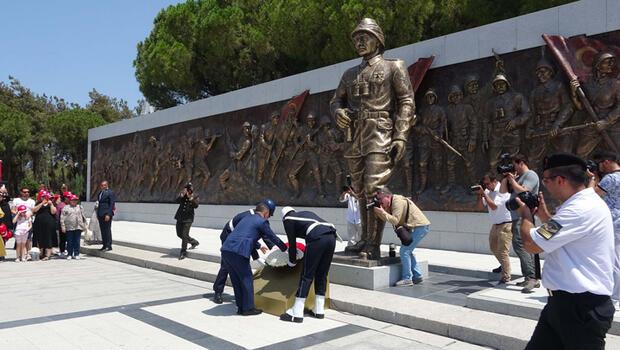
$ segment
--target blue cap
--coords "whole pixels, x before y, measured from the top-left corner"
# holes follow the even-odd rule
[[[276,206],[275,202],[271,199],[267,198],[261,200],[261,203],[265,204],[269,209],[269,212],[270,216],[273,216]]]

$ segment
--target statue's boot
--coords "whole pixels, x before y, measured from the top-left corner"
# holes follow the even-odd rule
[[[382,239],[383,231],[385,227],[385,222],[375,217],[375,233],[373,236],[373,240],[367,246],[365,250],[367,254],[368,259],[373,260],[377,260],[381,258],[380,246]]]

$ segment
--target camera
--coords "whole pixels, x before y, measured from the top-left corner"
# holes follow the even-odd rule
[[[506,202],[506,207],[508,210],[515,211],[520,207],[517,203],[516,198],[518,198],[531,210],[539,206],[539,200],[538,195],[533,193],[529,191],[525,191],[520,193],[514,198]]]
[[[483,189],[483,187],[479,184],[477,185],[470,186],[470,191],[473,193],[479,192],[478,191]]]
[[[586,169],[595,174],[598,173],[598,165],[595,161],[591,160],[587,160],[586,163]]]
[[[380,207],[381,205],[381,203],[379,199],[375,195],[366,205],[366,209],[370,209],[374,207]]]
[[[189,194],[193,193],[193,186],[191,182],[188,182],[185,186],[184,188],[188,191]]]
[[[500,156],[496,169],[498,174],[513,173],[515,170],[514,166],[512,162],[512,158],[510,154],[509,153],[505,153]]]

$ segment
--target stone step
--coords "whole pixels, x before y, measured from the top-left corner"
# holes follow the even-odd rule
[[[377,290],[389,287],[401,278],[401,268],[399,264],[372,267],[370,268],[365,267],[339,263],[333,263],[330,272],[330,280],[335,283],[366,289]],[[166,254],[172,257],[178,257],[180,253],[180,248],[172,248],[154,244],[147,244],[140,242],[134,242],[119,240],[114,240],[115,248],[120,246],[145,251]],[[220,255],[214,252],[188,250],[188,259],[192,259],[219,264],[220,260]],[[417,261],[424,275],[428,275],[428,265],[426,261]],[[181,266],[186,266],[182,262]]]
[[[408,297],[377,291],[370,291],[338,285],[331,285],[331,294],[332,308],[381,321],[449,337],[471,343],[499,349],[524,349],[532,334],[537,321],[525,318],[478,310],[447,304]],[[620,349],[620,336],[607,334],[607,349]]]
[[[330,287],[332,308],[389,323],[453,338],[467,342],[500,349],[523,349],[532,333],[537,321],[531,319],[479,310],[389,293],[358,288],[332,283]],[[143,250],[117,244],[111,252],[100,252],[96,247],[81,247],[83,253],[188,277],[210,282],[214,280],[220,265],[214,262],[190,258],[180,261],[177,256],[150,250]],[[620,348],[620,336],[608,335],[607,340],[608,348]]]
[[[546,288],[536,288],[532,294],[524,294],[520,292],[521,288],[511,284],[500,287],[487,289],[467,295],[467,307],[473,309],[514,316],[534,320],[538,320],[539,316],[547,301],[548,296]],[[609,334],[620,335],[620,312],[616,312]]]

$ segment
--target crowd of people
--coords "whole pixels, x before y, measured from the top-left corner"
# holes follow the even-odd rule
[[[53,258],[58,258],[79,260],[82,234],[85,233],[85,242],[89,244],[98,244],[103,242],[96,209],[88,222],[86,215],[78,196],[70,192],[67,186],[63,184],[55,194],[49,190],[45,184],[40,184],[38,192],[33,196],[29,188],[23,186],[19,191],[19,195],[12,199],[5,186],[0,187],[0,253],[0,261],[6,261],[6,245],[12,237],[16,254],[15,262],[26,262],[32,260],[46,261]]]

